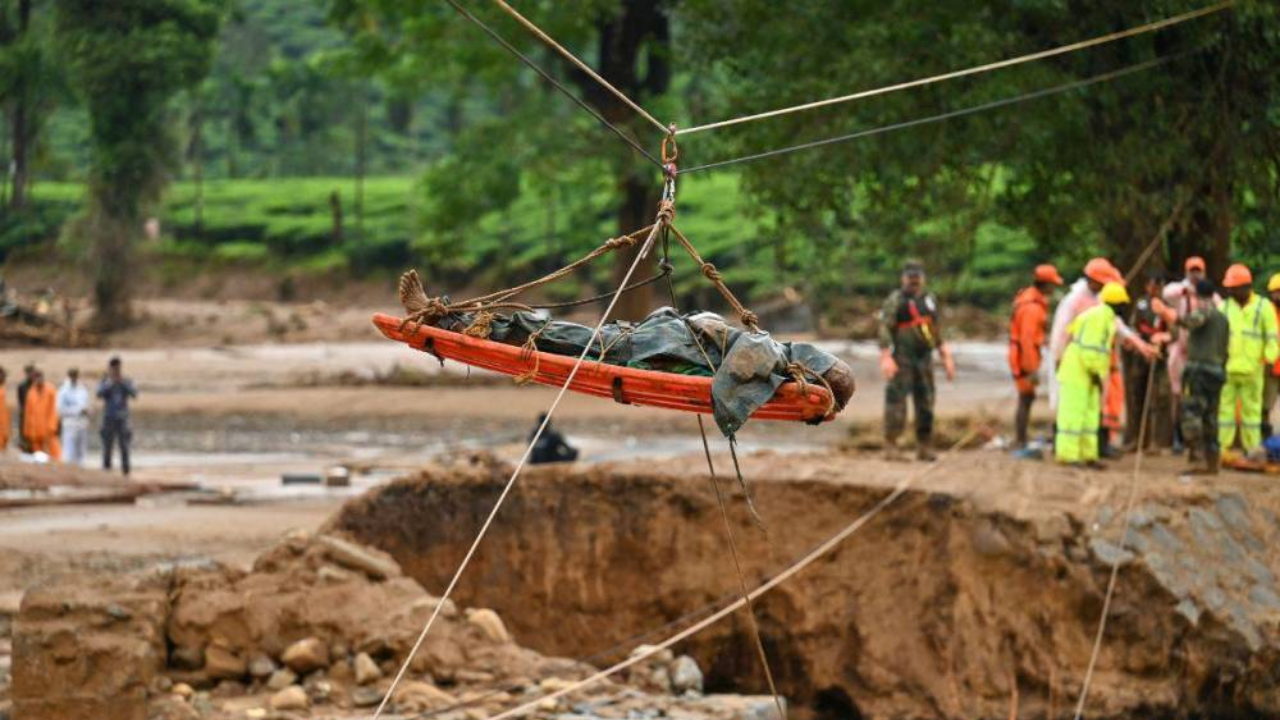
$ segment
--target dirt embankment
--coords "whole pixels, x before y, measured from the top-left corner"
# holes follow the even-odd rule
[[[831,717],[926,718],[1069,717],[1088,661],[1112,558],[1122,552],[1122,571],[1089,704],[1090,717],[1236,716],[1280,713],[1279,496],[1226,478],[1221,489],[1195,490],[1149,477],[1125,552],[1116,547],[1124,472],[1090,476],[968,453],[893,505],[837,550],[756,603],[765,643],[784,694]],[[711,487],[684,462],[663,465],[532,470],[521,480],[457,590],[460,602],[495,607],[521,642],[544,652],[584,658],[622,642],[621,652],[672,633],[634,637],[736,593],[736,585]],[[330,525],[386,551],[427,588],[438,591],[449,579],[508,475],[505,465],[482,460],[396,482],[348,504]],[[774,572],[835,532],[886,496],[886,478],[900,478],[909,469],[846,456],[761,460],[772,475],[752,485],[770,539],[754,525],[738,492],[732,494],[731,520],[752,580]],[[706,669],[709,687],[761,691],[764,685],[741,616],[693,638],[685,649]]]

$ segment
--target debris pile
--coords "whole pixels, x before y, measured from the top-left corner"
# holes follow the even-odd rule
[[[51,290],[35,295],[21,293],[0,283],[0,345],[34,345],[60,347],[80,347],[96,344],[96,338],[86,328],[78,317],[76,302]]]
[[[93,717],[97,720],[176,720],[295,717],[318,713],[328,717],[366,716],[384,697],[428,616],[442,603],[407,576],[388,555],[334,535],[292,532],[245,571],[210,563],[159,567],[141,575],[32,590],[25,595],[14,629],[13,713],[23,720]],[[581,663],[546,657],[516,644],[499,614],[483,607],[462,609],[445,600],[438,620],[391,699],[388,710],[401,715],[428,712],[456,720],[487,716],[555,690],[593,670]],[[701,672],[690,658],[668,658],[660,679],[654,666],[636,687],[607,683],[577,698],[540,704],[539,714],[546,717],[588,705],[596,717],[623,717],[637,708],[678,711],[690,719],[729,720],[765,706],[765,699],[701,695]]]

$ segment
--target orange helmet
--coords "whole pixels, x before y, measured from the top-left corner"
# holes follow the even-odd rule
[[[1197,256],[1190,256],[1185,260],[1184,268],[1186,272],[1190,272],[1193,270],[1198,270],[1202,272],[1206,271],[1206,263],[1203,257]]]
[[[1230,266],[1227,270],[1224,277],[1222,285],[1227,288],[1233,288],[1243,286],[1251,285],[1253,281],[1251,272],[1247,266],[1238,263]]]
[[[1065,283],[1054,265],[1050,264],[1043,264],[1036,267],[1034,271],[1034,277],[1035,281],[1049,283],[1060,286]]]
[[[1101,283],[1105,283],[1113,279],[1114,275],[1118,274],[1113,265],[1105,258],[1097,257],[1089,260],[1084,269],[1084,275],[1089,279]]]

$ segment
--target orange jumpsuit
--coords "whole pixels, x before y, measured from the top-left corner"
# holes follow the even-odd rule
[[[52,461],[60,461],[61,451],[58,435],[59,425],[56,407],[56,388],[45,380],[31,386],[27,394],[23,424],[23,434],[30,440],[32,452],[44,451]]]
[[[1048,311],[1048,301],[1037,287],[1031,286],[1020,291],[1015,298],[1010,326],[1010,344],[1008,352],[1008,362],[1020,395],[1033,395],[1035,391],[1035,378],[1040,369],[1042,361],[1042,349],[1045,343]]]

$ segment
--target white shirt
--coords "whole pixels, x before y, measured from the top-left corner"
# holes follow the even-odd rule
[[[60,387],[57,394],[57,411],[60,418],[80,418],[86,414],[90,406],[90,398],[88,388],[82,383],[72,384],[68,378]]]

